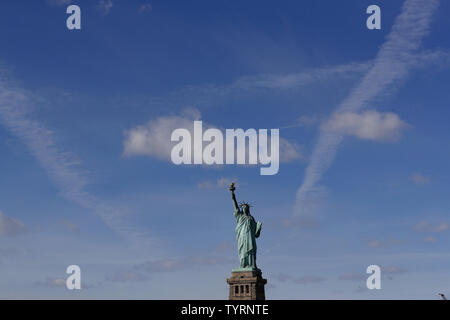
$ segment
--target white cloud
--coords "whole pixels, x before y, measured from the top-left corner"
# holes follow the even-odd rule
[[[124,151],[125,156],[145,155],[157,158],[158,159],[170,161],[170,155],[173,144],[170,140],[172,131],[178,128],[187,128],[193,135],[193,120],[200,120],[200,113],[195,109],[185,109],[180,116],[174,116],[176,115],[159,117],[154,120],[149,121],[146,125],[140,125],[125,132]]]
[[[183,109],[180,115],[162,116],[150,121],[145,125],[139,125],[129,130],[125,131],[124,147],[123,156],[133,156],[144,155],[156,158],[161,160],[170,161],[170,156],[172,148],[175,143],[170,140],[171,135],[173,131],[178,128],[185,128],[193,135],[193,121],[201,119],[201,114],[197,109],[193,108]],[[301,152],[301,145],[281,137],[279,139],[279,148],[280,162],[290,162],[302,159],[304,158]],[[215,127],[202,120],[203,130]]]
[[[444,232],[450,230],[450,223],[444,221],[436,224],[433,224],[429,222],[425,221],[422,221],[413,226],[413,229],[419,232],[436,232],[436,233],[440,232]]]
[[[406,77],[411,68],[417,65],[422,60],[417,57],[417,51],[424,37],[428,34],[433,15],[439,4],[439,0],[406,0],[402,7],[402,11],[396,19],[388,36],[378,52],[373,64],[364,77],[339,106],[336,113],[351,112],[357,112],[361,109],[368,107],[372,101],[386,90],[391,89],[393,85]],[[343,134],[321,131],[318,141],[314,148],[301,185],[296,194],[296,202],[294,208],[294,215],[305,214],[307,209],[303,204],[308,202],[307,197],[311,195],[325,172],[332,164],[339,146],[343,139]],[[424,60],[428,59],[428,52]]]
[[[345,135],[348,135],[363,139],[379,141],[397,141],[399,138],[403,130],[409,126],[395,114],[390,112],[381,113],[374,110],[368,110],[361,113],[348,112],[336,113],[325,123],[321,127],[323,131]]]
[[[414,184],[419,185],[425,185],[430,183],[430,177],[423,175],[419,173],[415,173],[411,178],[411,180]]]
[[[16,235],[24,231],[24,225],[22,221],[11,218],[7,216],[1,211],[0,212],[0,236],[11,236]]]

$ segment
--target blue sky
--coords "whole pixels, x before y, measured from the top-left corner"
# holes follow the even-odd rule
[[[266,296],[270,299],[436,299],[438,291],[450,294],[450,251],[450,203],[448,199],[450,144],[449,116],[450,40],[448,36],[450,3],[434,0],[377,1],[382,13],[381,30],[367,30],[365,10],[373,1],[256,2],[107,0],[77,1],[62,0],[14,1],[0,3],[0,117],[0,299],[30,298],[97,299],[226,299],[226,278],[238,263],[235,243],[233,209],[227,185],[237,181],[237,198],[252,203],[252,214],[263,223],[262,237],[258,240],[258,264],[268,281]],[[217,128],[280,128],[281,162],[278,175],[261,176],[256,166],[177,166],[169,161],[170,133],[177,125],[191,124],[194,118]],[[82,267],[82,291],[69,291],[64,287],[65,269],[73,263]],[[382,266],[382,290],[365,290],[366,267],[373,264]],[[72,3],[81,6],[82,30],[70,32],[66,27],[66,7]],[[136,131],[145,133],[145,144],[135,146],[131,138]]]

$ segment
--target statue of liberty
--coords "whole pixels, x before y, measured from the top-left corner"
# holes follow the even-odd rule
[[[240,261],[240,267],[232,271],[259,270],[256,265],[256,255],[257,251],[256,240],[260,234],[262,223],[256,221],[250,213],[250,205],[244,202],[238,205],[234,191],[236,190],[233,182],[229,189],[231,191],[234,208],[234,215],[236,219],[236,236],[238,247],[238,253]]]

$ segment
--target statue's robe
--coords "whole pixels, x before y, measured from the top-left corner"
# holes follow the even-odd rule
[[[255,239],[259,237],[259,235],[261,228],[261,223],[259,222],[257,223],[254,218],[250,215],[244,214],[242,210],[235,209],[234,214],[236,218],[236,237],[238,245],[238,252],[240,260],[240,268],[246,268],[251,267],[256,268],[256,254],[257,248]]]

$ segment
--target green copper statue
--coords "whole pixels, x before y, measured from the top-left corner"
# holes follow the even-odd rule
[[[235,231],[236,231],[236,237],[238,245],[238,252],[240,260],[240,267],[232,271],[249,270],[258,270],[256,263],[256,255],[257,251],[256,240],[260,234],[262,223],[256,221],[250,213],[250,205],[247,203],[242,203],[238,205],[234,191],[236,190],[233,182],[229,189],[231,191],[234,208],[234,214],[237,223]]]

